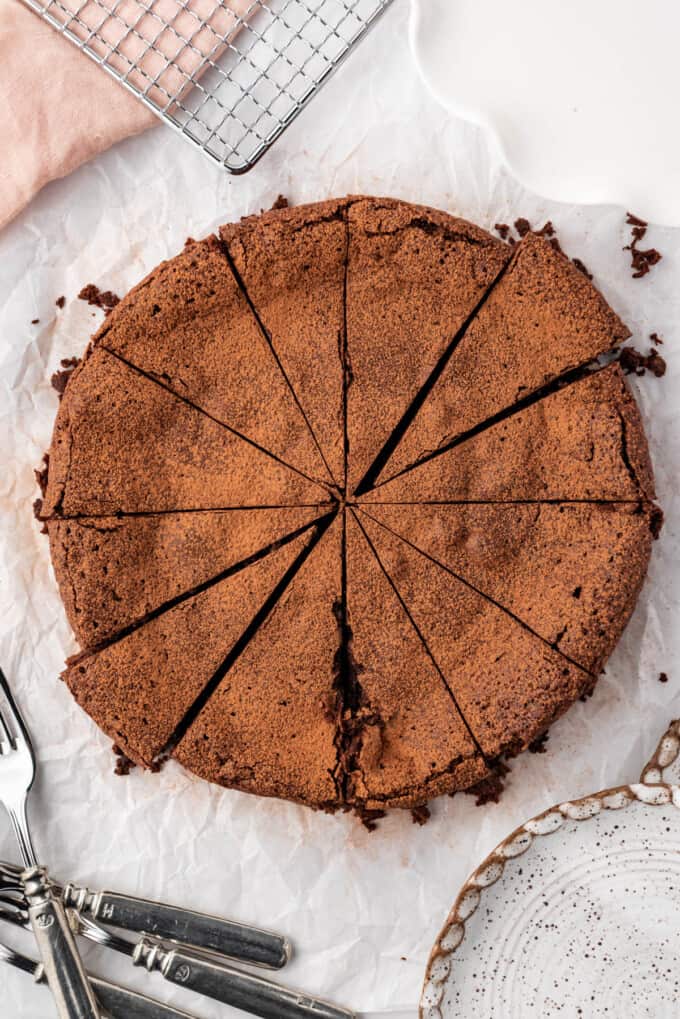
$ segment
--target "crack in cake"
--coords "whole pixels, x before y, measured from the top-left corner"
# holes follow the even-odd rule
[[[247,217],[164,262],[117,304],[64,386],[38,502],[67,616],[83,650],[68,662],[64,678],[77,701],[130,760],[152,769],[169,756],[210,782],[331,810],[353,808],[369,823],[388,807],[419,807],[430,798],[492,780],[501,759],[534,744],[575,700],[591,692],[634,607],[661,518],[640,414],[617,363],[600,363],[629,333],[588,279],[545,239],[529,232],[514,249],[462,219],[397,200],[357,196]]]

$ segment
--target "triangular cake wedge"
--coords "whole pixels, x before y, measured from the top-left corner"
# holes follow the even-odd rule
[[[413,806],[435,796],[471,786],[487,775],[486,765],[438,671],[352,513],[347,516],[347,615],[352,637],[351,656],[359,688],[355,693],[355,719],[345,718],[345,729],[348,733],[348,799],[371,810],[392,806]]]
[[[639,412],[618,364],[612,364],[556,391],[514,413],[361,497],[363,503],[382,502],[576,500],[625,501],[654,496],[653,477],[647,444]]]
[[[338,791],[333,776],[336,765],[336,713],[335,664],[340,638],[337,615],[342,579],[342,520],[338,517],[322,537],[251,640],[224,677],[213,695],[179,743],[174,754],[183,765],[206,780],[226,786],[329,808],[339,806]]]
[[[521,751],[544,732],[575,700],[592,689],[595,679],[587,672],[577,667],[501,609],[362,513],[361,519],[381,561],[399,592],[475,738],[487,758]]]
[[[535,504],[373,506],[366,512],[509,611],[541,637],[591,673],[599,673],[627,623],[644,580],[650,556],[652,537],[650,508],[633,503],[609,504],[585,503]]]
[[[631,334],[586,276],[546,239],[530,232],[515,248],[511,262],[457,344],[447,364],[380,476],[385,481],[422,457],[426,453],[444,445],[562,375],[613,349]]]
[[[138,764],[149,767],[167,746],[176,730],[198,698],[202,695],[276,587],[304,554],[312,537],[307,533],[288,543],[257,562],[183,601],[102,649],[71,660],[63,677],[79,704],[126,755]]]
[[[353,203],[348,211],[350,237],[347,278],[347,347],[351,372],[347,397],[348,413],[349,465],[348,492],[354,492],[458,332],[512,255],[509,248],[481,229],[439,211],[392,200],[367,198]]]
[[[182,254],[162,264],[128,293],[103,324],[93,340],[163,382],[167,387],[255,443],[311,477],[331,482],[303,416],[267,342],[233,274],[219,241],[214,237],[189,244]]]
[[[344,325],[344,285],[347,239],[345,216],[346,201],[327,201],[295,209],[277,210],[221,227],[220,234],[291,385],[297,396],[337,485],[343,487],[344,481],[343,371],[342,352]]]
[[[169,601],[207,582],[312,522],[323,513],[322,507],[284,507],[286,508],[184,512],[118,517],[94,517],[74,519],[51,519],[47,523],[53,566],[69,621],[81,646],[88,648],[100,643]]]
[[[60,404],[50,448],[47,485],[41,512],[43,517],[161,511],[168,510],[315,503],[329,498],[324,488],[304,478],[127,365],[100,347],[87,357],[74,374]]]

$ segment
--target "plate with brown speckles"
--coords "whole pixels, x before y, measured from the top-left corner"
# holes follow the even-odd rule
[[[522,825],[497,846],[463,886],[430,955],[420,1006],[420,1019],[539,1019],[570,1016],[597,1019],[669,1019],[680,1014],[680,774],[680,721],[672,722],[639,781],[554,806]]]

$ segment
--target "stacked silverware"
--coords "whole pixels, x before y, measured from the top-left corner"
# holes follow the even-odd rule
[[[35,759],[28,731],[0,669],[0,800],[6,807],[19,843],[23,866],[0,862],[0,920],[33,931],[41,961],[36,961],[0,943],[0,959],[49,985],[60,1019],[192,1019],[187,1013],[140,994],[88,975],[77,950],[76,935],[128,957],[133,965],[212,999],[268,1019],[352,1019],[352,1013],[239,968],[235,961],[269,969],[281,969],[291,957],[288,941],[275,933],[154,901],[106,891],[93,891],[72,882],[62,883],[52,879],[45,867],[39,866],[28,827],[26,804],[35,775]],[[120,931],[136,934],[135,938],[123,936]]]

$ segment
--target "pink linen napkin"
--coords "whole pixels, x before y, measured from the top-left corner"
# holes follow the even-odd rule
[[[67,174],[120,139],[154,125],[155,115],[66,39],[17,0],[0,0],[0,92],[4,99],[0,121],[3,154],[0,160],[0,228],[16,215],[47,182]],[[214,59],[240,28],[239,16],[244,16],[254,3],[250,0],[90,0],[61,0],[50,8],[82,38],[90,36],[92,46],[101,57],[117,50],[107,61],[162,106],[181,95],[192,76],[199,77],[207,57]],[[173,25],[164,29],[159,18]]]

